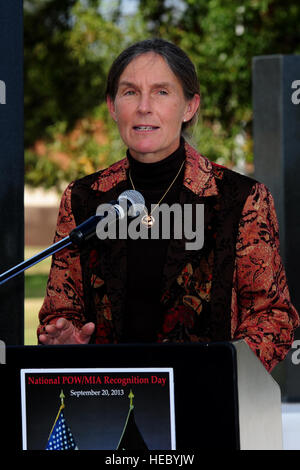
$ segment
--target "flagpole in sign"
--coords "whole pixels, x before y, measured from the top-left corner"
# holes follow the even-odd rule
[[[63,411],[65,407],[64,400],[65,396],[62,389],[59,398],[60,396],[61,403],[55,420],[48,438],[48,442],[45,450],[79,450],[76,444],[72,433],[69,427],[66,422]]]
[[[65,395],[64,394],[62,389],[60,394],[61,404],[55,420],[51,430],[49,434],[48,441],[50,437],[56,424],[58,419],[61,412],[65,407],[64,402]]]
[[[128,396],[129,400],[130,400],[129,409],[123,430],[116,450],[148,450],[148,448],[137,425],[135,421],[134,412],[134,403],[133,405],[134,394],[130,388],[130,392]]]
[[[65,395],[64,394],[62,389],[60,394],[61,404],[61,408],[64,408],[65,407],[64,402]]]
[[[128,396],[130,400],[130,409],[133,409],[134,408],[133,401],[134,395],[131,389],[130,392]]]

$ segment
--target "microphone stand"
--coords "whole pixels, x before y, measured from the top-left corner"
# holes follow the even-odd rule
[[[4,284],[4,283],[23,272],[27,269],[68,246],[73,245],[77,247],[94,235],[96,232],[97,224],[106,216],[96,214],[88,219],[72,230],[68,236],[57,242],[41,252],[27,260],[16,265],[0,275],[0,285]],[[135,217],[145,208],[145,202],[143,196],[138,192],[134,190],[125,190],[119,197],[117,201],[110,201],[111,209],[105,211],[111,219],[107,221],[109,225],[116,222],[116,219],[123,219],[125,212],[123,205],[125,204],[128,210],[131,206],[136,208],[136,212],[129,217]]]
[[[0,285],[4,284],[9,280],[25,271],[27,269],[38,263],[46,258],[63,249],[71,245],[78,246],[95,234],[97,223],[104,217],[99,215],[94,215],[81,224],[70,232],[68,236],[57,242],[41,252],[11,268],[0,275]]]

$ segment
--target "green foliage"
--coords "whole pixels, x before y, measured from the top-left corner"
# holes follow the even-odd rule
[[[49,275],[47,274],[28,274],[30,275],[26,275],[25,282],[25,298],[33,299],[34,298],[40,298],[42,299],[44,297],[46,288],[47,282]]]
[[[294,54],[300,52],[300,5],[298,0],[236,0],[139,0],[137,11],[127,14],[126,9],[127,2],[103,0],[24,0],[25,130],[26,182],[31,185],[57,186],[108,165],[124,156],[125,148],[118,135],[117,129],[108,114],[104,100],[107,73],[113,59],[130,43],[149,37],[158,36],[173,41],[186,51],[194,63],[198,72],[201,88],[201,116],[198,124],[192,131],[192,140],[200,151],[209,158],[229,166],[238,165],[241,161],[252,162],[252,147],[251,61],[254,56],[270,54]]]
[[[49,190],[52,187],[60,188],[60,183],[64,178],[64,174],[59,165],[52,161],[47,158],[39,158],[34,152],[29,149],[25,149],[25,153],[26,171],[25,179],[26,183],[33,187],[37,187],[42,186]]]

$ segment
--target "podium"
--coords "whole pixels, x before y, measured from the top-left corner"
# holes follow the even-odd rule
[[[281,396],[279,386],[243,340],[234,342],[174,344],[138,344],[55,346],[8,346],[6,352],[6,364],[0,366],[1,389],[5,399],[1,400],[2,411],[10,410],[10,417],[6,427],[6,443],[16,451],[22,451],[21,370],[26,369],[34,370],[108,368],[170,368],[173,372],[176,451],[196,451],[209,449],[244,450],[252,449],[275,450],[282,450]],[[48,403],[44,402],[41,409],[46,411]],[[40,413],[39,418],[42,424],[44,413]]]

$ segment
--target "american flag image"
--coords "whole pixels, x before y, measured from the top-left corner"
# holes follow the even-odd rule
[[[64,408],[63,397],[64,399],[63,392],[60,396],[62,402],[53,426],[48,439],[46,450],[78,450],[77,446],[72,433],[69,427],[66,422],[63,410]]]

